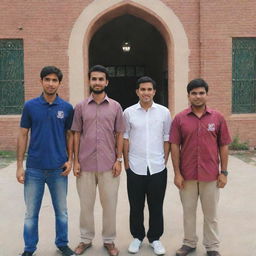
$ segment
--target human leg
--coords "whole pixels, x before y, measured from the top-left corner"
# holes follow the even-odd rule
[[[62,176],[61,174],[63,170],[61,169],[56,169],[58,170],[53,170],[49,171],[46,178],[46,182],[48,186],[51,195],[52,203],[54,208],[55,214],[55,224],[56,234],[55,243],[57,247],[59,247],[67,245],[68,241],[68,223],[67,204],[66,200],[67,192],[67,176]]]
[[[145,236],[144,219],[144,210],[145,202],[146,188],[147,176],[138,175],[134,173],[131,169],[126,170],[127,176],[127,186],[128,196],[130,207],[130,231],[133,237],[138,239],[141,241],[143,240]]]
[[[80,177],[77,178],[77,189],[80,200],[80,228],[81,242],[85,243],[86,244],[90,244],[95,235],[94,220],[94,207],[96,195],[97,180],[95,172],[81,172]]]
[[[207,251],[218,251],[220,242],[219,239],[218,224],[217,213],[217,209],[219,198],[219,189],[217,186],[216,180],[212,182],[200,182],[199,185],[199,191],[202,208],[202,209],[204,216],[204,222],[203,235],[204,233],[203,243]]]
[[[166,187],[167,179],[167,169],[164,169],[163,171],[156,174],[147,176],[147,200],[149,212],[149,229],[147,233],[147,237],[148,237],[150,243],[151,243],[156,240],[159,240],[163,233],[164,226],[163,213],[163,205]]]
[[[39,213],[44,192],[45,178],[44,171],[37,169],[27,168],[25,172],[24,195],[25,202],[26,206],[26,210],[24,226],[24,230],[23,234],[25,245],[24,252],[33,252],[36,250],[36,246],[38,242],[39,237],[38,236],[38,217]]]
[[[184,237],[183,244],[192,248],[195,248],[198,241],[198,238],[196,234],[196,214],[198,198],[199,193],[198,188],[198,182],[196,181],[185,181],[184,183],[184,187],[180,192],[180,196],[183,208],[183,217],[184,233]]]

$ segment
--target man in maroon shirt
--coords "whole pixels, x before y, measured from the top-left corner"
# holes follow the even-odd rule
[[[80,227],[81,241],[74,252],[79,255],[92,245],[92,241],[94,237],[94,208],[97,186],[98,186],[101,204],[103,209],[103,224],[102,233],[104,246],[107,250],[110,256],[116,256],[119,252],[115,246],[114,241],[116,234],[116,212],[117,198],[119,183],[119,177],[121,170],[123,140],[124,124],[122,109],[119,103],[107,97],[105,89],[108,84],[109,77],[106,68],[100,65],[96,65],[91,68],[89,72],[89,80],[91,92],[91,96],[78,104],[75,108],[73,123],[71,128],[74,132],[74,174],[77,178],[77,188],[80,200]]]
[[[219,249],[219,242],[217,220],[217,206],[219,198],[219,189],[224,187],[227,183],[228,145],[231,141],[226,122],[222,115],[218,112],[207,107],[206,103],[208,95],[208,84],[202,79],[195,79],[190,82],[187,87],[188,97],[191,106],[176,116],[172,124],[170,137],[172,160],[175,174],[174,183],[179,188],[181,200],[183,206],[184,238],[182,247],[176,252],[176,256],[185,256],[196,249],[196,245],[198,240],[196,233],[196,213],[198,197],[200,197],[204,219],[204,234],[203,243],[207,251],[207,256],[220,256]],[[219,159],[220,161],[220,171],[219,168]]]

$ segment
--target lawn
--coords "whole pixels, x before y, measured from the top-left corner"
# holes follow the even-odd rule
[[[5,167],[9,165],[11,163],[15,161],[16,161],[16,152],[12,151],[0,151],[0,169]]]

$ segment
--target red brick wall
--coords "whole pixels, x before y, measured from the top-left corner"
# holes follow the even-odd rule
[[[232,115],[231,111],[232,93],[232,37],[256,37],[256,21],[255,17],[256,1],[243,1],[237,0],[229,1],[223,0],[215,1],[201,0],[200,9],[200,29],[201,51],[201,76],[209,82],[210,90],[209,105],[223,113],[228,121],[232,136],[239,136],[241,141],[248,141],[251,146],[256,146],[256,131],[255,127],[256,123],[256,114]]]
[[[252,0],[245,1],[235,0],[230,1],[222,0],[215,1],[201,0],[161,0],[170,7],[179,18],[188,36],[190,52],[189,61],[189,80],[200,76],[208,81],[210,88],[209,106],[219,110],[225,115],[229,122],[232,135],[239,135],[242,141],[249,141],[251,145],[256,145],[256,114],[248,115],[231,115],[232,57],[232,37],[245,36],[256,36],[255,28],[256,24],[255,14],[256,6],[256,1]],[[40,94],[41,90],[39,82],[39,72],[44,65],[55,65],[61,68],[64,74],[63,86],[60,92],[60,96],[68,100],[69,96],[68,83],[68,45],[71,30],[75,21],[83,10],[92,0],[54,1],[30,1],[18,0],[14,2],[2,1],[0,11],[1,23],[0,38],[20,38],[24,40],[25,100],[35,97]],[[19,118],[0,116],[0,149],[15,149],[16,139],[18,128]]]

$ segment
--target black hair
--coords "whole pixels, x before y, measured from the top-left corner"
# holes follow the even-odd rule
[[[140,84],[149,82],[152,83],[154,91],[155,89],[156,91],[156,83],[152,78],[147,76],[142,76],[144,77],[141,77],[137,80],[136,85],[136,89],[139,89],[140,85]]]
[[[208,93],[209,88],[207,83],[201,78],[196,78],[198,79],[194,79],[189,82],[187,86],[187,92],[189,95],[190,91],[191,91],[196,88],[202,87],[205,88],[206,93]]]
[[[63,75],[60,69],[54,66],[46,66],[41,70],[40,75],[40,76],[43,81],[43,78],[50,74],[55,74],[58,78],[59,82],[61,82],[63,77]]]
[[[109,80],[109,73],[106,67],[105,67],[101,65],[95,65],[91,67],[88,73],[88,78],[90,79],[92,71],[93,72],[100,72],[105,73],[106,77],[106,80]]]

